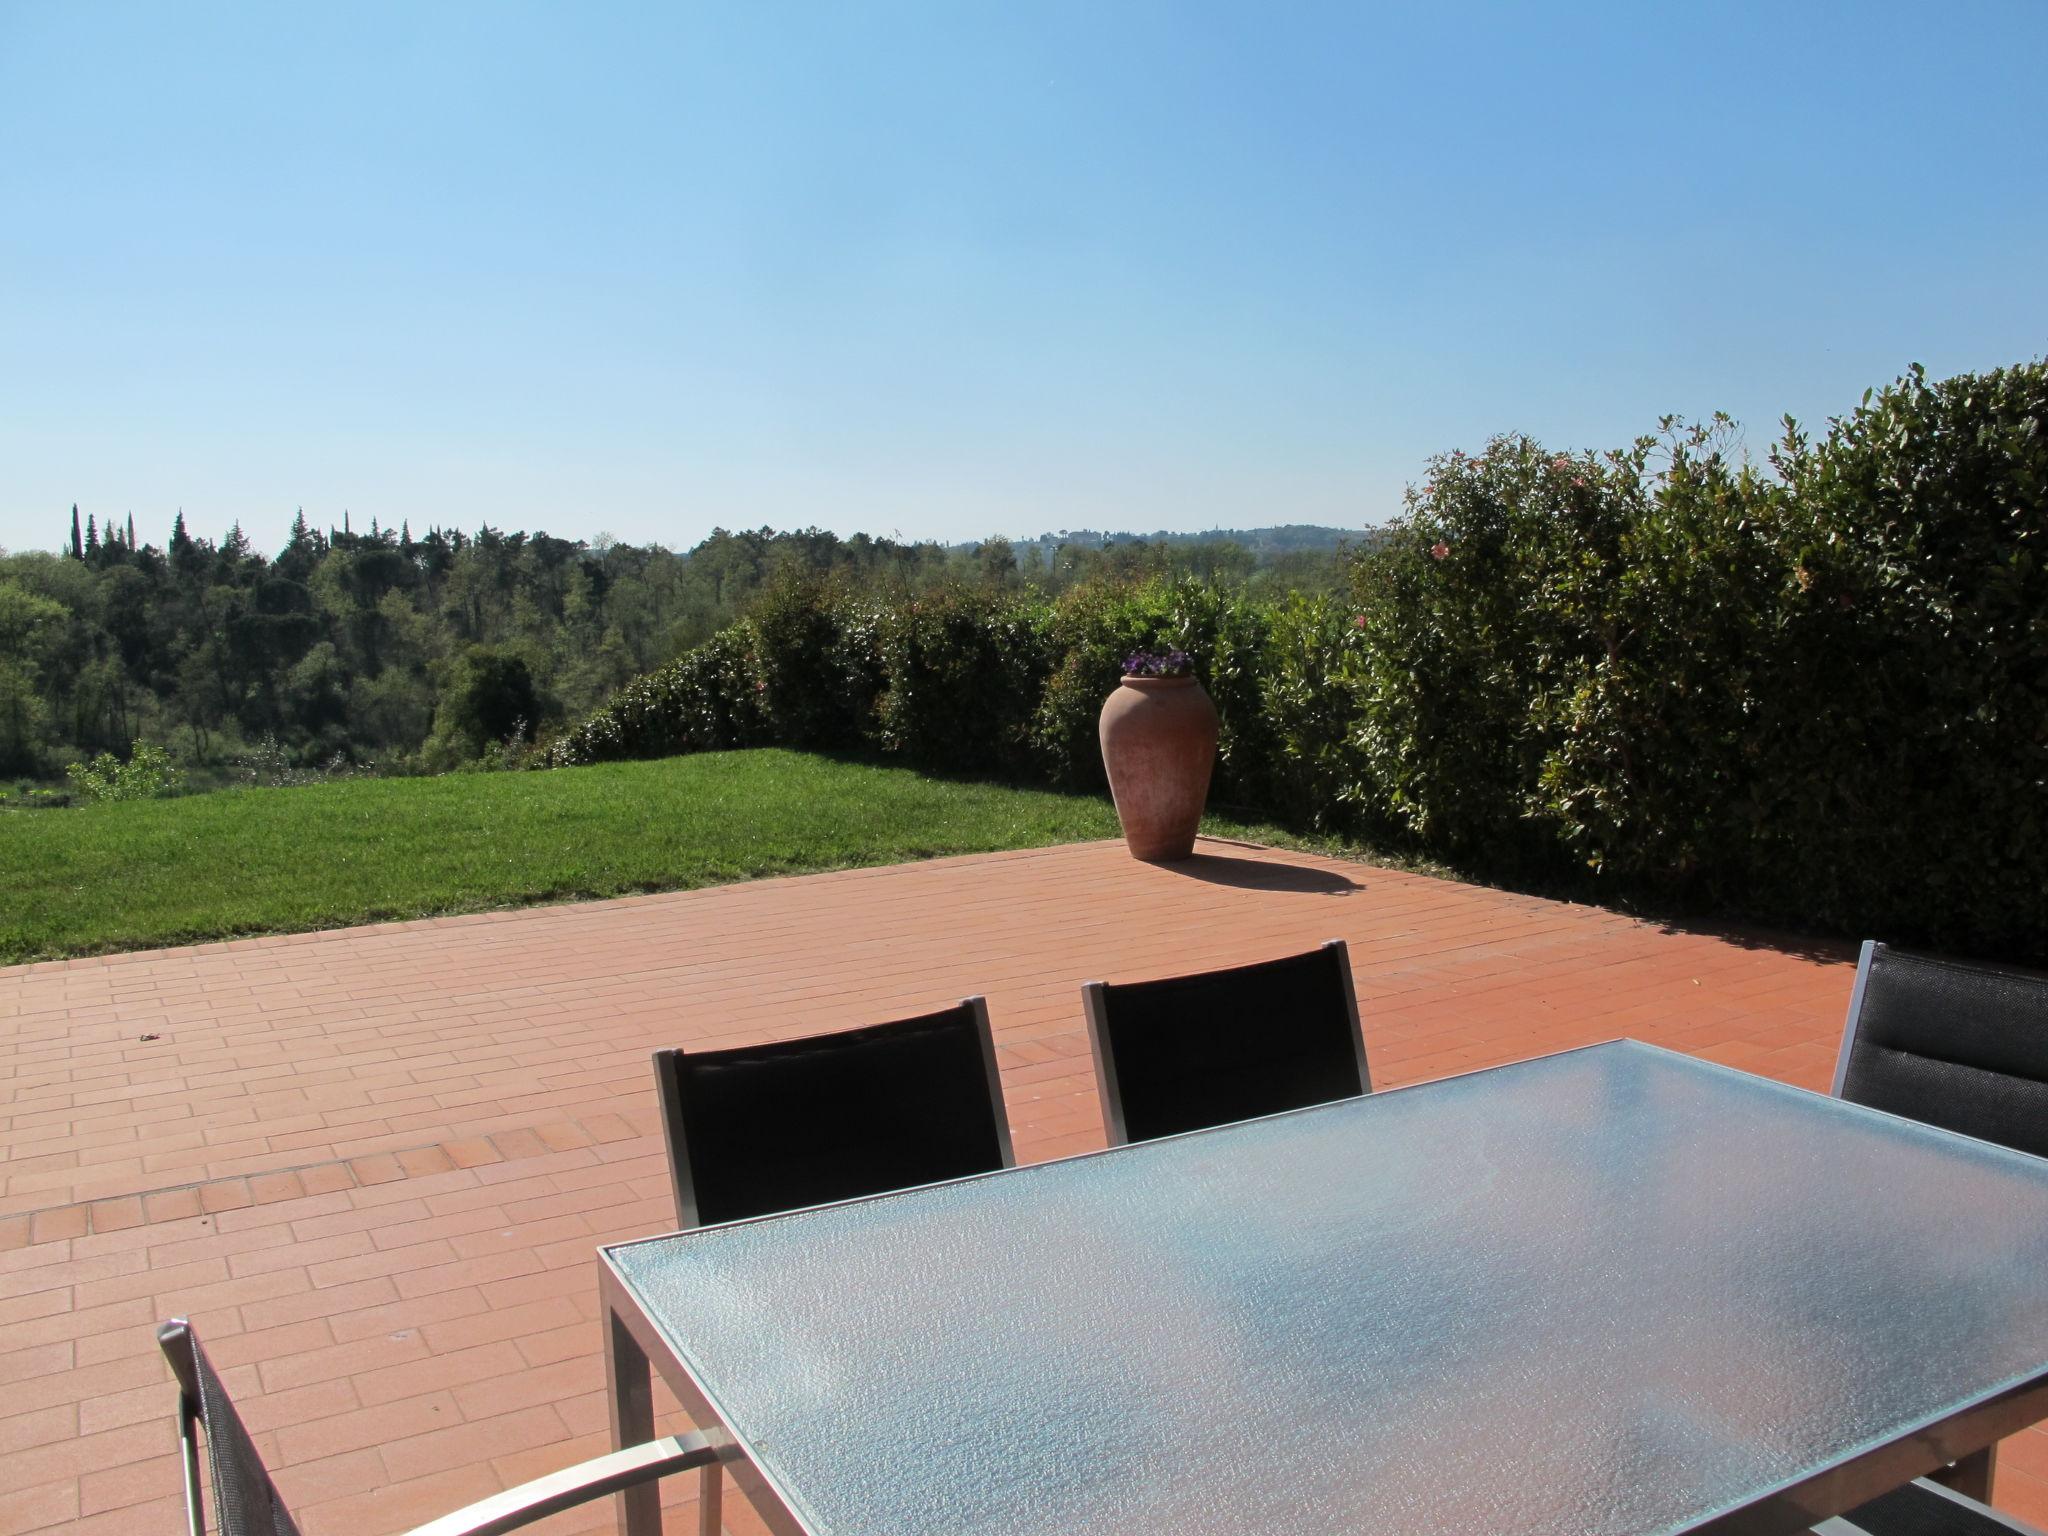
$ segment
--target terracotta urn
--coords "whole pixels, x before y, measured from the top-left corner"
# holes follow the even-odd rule
[[[1189,858],[1205,803],[1218,741],[1218,716],[1213,702],[1196,677],[1184,675],[1168,677],[1126,677],[1105,702],[1099,720],[1100,745],[1116,808],[1131,855],[1146,862],[1170,862]]]

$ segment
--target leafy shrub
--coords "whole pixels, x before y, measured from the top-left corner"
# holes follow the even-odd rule
[[[0,787],[0,810],[47,809],[60,809],[73,804],[73,792],[42,786],[26,780],[9,787]]]
[[[1219,741],[1212,797],[1218,801],[1254,809],[1270,804],[1270,772],[1275,745],[1263,707],[1262,687],[1271,606],[1233,587],[1181,578],[1166,587],[1171,644],[1196,658],[1196,670],[1214,701],[1219,715]]]
[[[1791,505],[1778,680],[1761,723],[1770,753],[1769,789],[1750,867],[1731,876],[1730,892],[1748,883],[1773,915],[2030,958],[2048,959],[2048,539],[2048,364],[2038,362],[1929,384],[1917,367],[1811,442],[1791,424],[1775,459]]]
[[[1594,874],[1616,890],[1789,925],[2040,960],[2048,945],[2048,582],[2041,551],[2048,534],[2048,365],[2038,363],[1931,384],[1915,369],[1813,441],[1790,424],[1771,479],[1729,459],[1724,427],[1674,431],[1601,458],[1552,456],[1527,439],[1499,439],[1478,459],[1438,459],[1401,520],[1355,569],[1367,630],[1357,737],[1365,764],[1360,789],[1424,845],[1508,876]]]
[[[1656,887],[1683,888],[1698,872],[1704,851],[1729,833],[1721,791],[1745,775],[1761,633],[1776,584],[1776,490],[1725,456],[1726,422],[1692,430],[1667,422],[1664,434],[1602,456],[1553,454],[1527,438],[1497,438],[1482,455],[1439,457],[1390,538],[1358,561],[1358,591],[1366,633],[1358,744],[1389,815],[1431,847],[1493,870],[1528,873],[1580,867]]]
[[[1107,787],[1098,742],[1098,720],[1104,699],[1120,684],[1123,658],[1144,649],[1183,649],[1196,656],[1196,675],[1204,674],[1197,649],[1179,643],[1169,588],[1157,580],[1130,586],[1100,583],[1077,587],[1062,597],[1047,619],[1046,652],[1056,658],[1032,713],[1028,739],[1040,772],[1054,784],[1069,788],[1100,789]]]
[[[580,725],[544,744],[529,761],[533,767],[557,767],[769,744],[774,740],[768,729],[762,698],[767,684],[758,676],[758,632],[749,620],[739,621],[669,665],[630,683]]]
[[[1291,596],[1269,613],[1266,642],[1258,664],[1259,696],[1258,716],[1270,740],[1255,798],[1281,820],[1320,831],[1348,830],[1371,818],[1375,831],[1387,830],[1374,816],[1374,797],[1366,792],[1365,763],[1356,743],[1357,693],[1364,649],[1362,628],[1351,608],[1327,596]]]
[[[540,693],[525,659],[512,651],[473,645],[456,661],[436,712],[433,730],[423,754],[430,765],[446,769],[506,750],[506,744],[527,739],[536,723],[555,710]]]
[[[227,770],[230,782],[256,787],[293,787],[374,775],[376,764],[355,764],[343,753],[333,753],[324,761],[309,766],[301,762],[298,754],[277,739],[274,734],[267,733],[243,755],[230,759]]]
[[[1457,453],[1432,460],[1426,485],[1409,493],[1406,516],[1356,568],[1357,599],[1370,642],[1362,659],[1356,746],[1387,816],[1426,846],[1499,867],[1528,863],[1536,839],[1524,823],[1527,787],[1535,782],[1541,753],[1532,739],[1528,705],[1535,667],[1545,663],[1525,597],[1529,576],[1560,526],[1573,533],[1574,512],[1553,482],[1550,457],[1529,438],[1500,438],[1476,459]]]
[[[1031,736],[1042,769],[1054,782],[1083,789],[1105,786],[1097,733],[1102,702],[1121,680],[1124,659],[1138,651],[1182,651],[1192,658],[1194,671],[1214,700],[1219,714],[1219,748],[1213,798],[1250,807],[1264,803],[1261,788],[1272,746],[1260,704],[1263,651],[1270,612],[1269,603],[1218,583],[1183,578],[1150,580],[1133,586],[1095,585],[1074,590],[1053,610],[1048,647],[1059,659],[1033,717]]]
[[[867,734],[882,679],[878,638],[854,598],[832,582],[791,574],[770,585],[750,613],[756,634],[762,714],[774,739],[789,745],[816,748],[846,748],[860,745]]]
[[[1758,759],[1754,723],[1761,696],[1771,685],[1768,632],[1782,578],[1778,543],[1783,498],[1751,468],[1730,461],[1725,421],[1705,429],[1671,430],[1572,476],[1598,488],[1602,520],[1561,543],[1544,564],[1542,581],[1524,597],[1538,621],[1543,665],[1530,701],[1531,734],[1542,755],[1528,812],[1535,827],[1571,860],[1632,887],[1685,895],[1750,831],[1740,787],[1753,781]]]
[[[184,785],[184,773],[173,765],[167,750],[138,739],[132,744],[130,758],[124,763],[110,752],[101,752],[89,762],[67,764],[66,773],[77,793],[88,803],[131,801],[176,795]]]
[[[1031,713],[1050,671],[1042,609],[992,588],[956,586],[913,597],[880,614],[878,633],[883,689],[875,704],[877,745],[920,765],[944,771],[1014,775],[1029,769]]]

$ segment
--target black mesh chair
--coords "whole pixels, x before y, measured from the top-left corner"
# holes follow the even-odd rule
[[[663,1050],[654,1054],[679,1223],[683,1228],[739,1220],[1006,1168],[1014,1160],[985,1002],[974,996],[943,1012],[826,1035],[716,1051]]]
[[[745,1219],[1012,1167],[1014,1159],[985,1000],[976,995],[943,1012],[826,1035],[715,1051],[662,1050],[654,1053],[678,1222],[682,1228]],[[699,1503],[701,1536],[721,1530],[722,1472],[714,1463],[702,1473]]]
[[[1333,939],[1310,953],[1246,966],[1132,984],[1087,983],[1082,995],[1109,1144],[1141,1141],[1365,1094],[1371,1085],[1346,946]]]
[[[1869,940],[1862,947],[1833,1087],[1839,1098],[2038,1156],[2048,1156],[2048,975],[2023,969],[1902,952]],[[1922,1532],[1995,1533],[2027,1530],[1977,1502],[1992,1497],[1995,1454],[1988,1449],[1936,1474],[1941,1484],[1919,1482],[1856,1509],[1844,1519],[1870,1536],[1921,1536]]]
[[[1912,954],[1867,941],[1862,949],[1834,1083],[1837,1097],[2048,1158],[2048,975],[2016,968]]]
[[[1823,1522],[1813,1528],[1814,1536],[2045,1536],[2039,1529],[1929,1480],[1917,1480],[1861,1506],[1844,1517]]]
[[[216,1536],[299,1536],[299,1531],[281,1500],[254,1444],[187,1321],[174,1318],[158,1326],[158,1341],[179,1385],[179,1437],[183,1457],[189,1536],[207,1536],[201,1482],[199,1438],[204,1431]],[[716,1465],[718,1452],[699,1435],[663,1438],[600,1457],[489,1497],[413,1530],[408,1536],[496,1536],[620,1490],[693,1468]]]

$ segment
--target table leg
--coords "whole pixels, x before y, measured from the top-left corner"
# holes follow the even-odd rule
[[[605,1348],[613,1449],[620,1450],[654,1439],[654,1423],[650,1364],[643,1350],[613,1311],[607,1307]],[[621,1491],[615,1495],[619,1529],[623,1536],[659,1536],[662,1527],[659,1483],[647,1482]]]
[[[1930,1474],[1930,1479],[1966,1496],[1987,1504],[1991,1502],[1996,1448],[1995,1444]]]
[[[722,1510],[723,1466],[715,1462],[701,1469],[699,1489],[699,1536],[723,1536]]]

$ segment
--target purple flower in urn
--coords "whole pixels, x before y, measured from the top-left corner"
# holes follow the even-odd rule
[[[1192,661],[1186,653],[1177,649],[1162,651],[1138,651],[1127,657],[1121,666],[1125,677],[1151,678],[1185,677],[1192,674]]]

